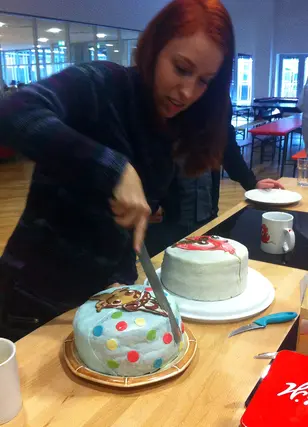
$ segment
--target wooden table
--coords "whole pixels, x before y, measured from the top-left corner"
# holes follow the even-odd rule
[[[254,138],[258,136],[267,136],[280,137],[279,154],[279,158],[280,160],[281,140],[284,137],[284,142],[282,159],[280,176],[282,177],[284,173],[284,167],[286,162],[288,146],[289,139],[289,135],[294,131],[302,127],[302,119],[299,115],[286,118],[282,119],[260,126],[254,128],[249,130],[252,136],[251,158],[250,167],[252,166],[252,160],[254,145]]]
[[[237,427],[244,410],[244,403],[269,361],[253,359],[255,354],[277,350],[291,328],[292,324],[273,325],[265,330],[239,335],[229,339],[228,333],[238,326],[246,324],[248,320],[231,324],[208,324],[186,323],[198,339],[198,351],[193,363],[183,375],[155,386],[138,390],[122,391],[99,387],[78,379],[70,373],[63,362],[62,351],[63,342],[72,330],[72,323],[74,312],[69,312],[17,342],[17,356],[20,369],[24,409],[17,418],[6,426],[23,427],[142,427]],[[250,260],[249,265],[263,274],[272,282],[276,290],[276,299],[265,314],[286,310],[299,312],[300,304],[299,282],[304,275],[304,271]],[[296,179],[282,179],[287,188],[301,192],[305,199],[291,210],[308,211],[308,190],[296,186]],[[225,214],[200,230],[198,234],[205,232],[212,227],[246,206],[244,201]],[[159,254],[155,259],[155,265],[159,267],[163,257]],[[140,284],[145,276],[140,272]]]

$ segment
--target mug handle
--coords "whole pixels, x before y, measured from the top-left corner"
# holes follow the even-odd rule
[[[295,234],[293,230],[288,228],[287,227],[284,231],[286,235],[286,241],[283,246],[284,252],[289,252],[293,250],[295,246]]]

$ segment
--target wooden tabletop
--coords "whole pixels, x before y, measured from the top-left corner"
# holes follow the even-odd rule
[[[261,331],[256,331],[228,338],[229,332],[248,321],[230,324],[208,324],[186,323],[198,340],[198,351],[193,363],[183,375],[155,386],[137,390],[123,391],[96,386],[75,377],[68,370],[63,359],[62,352],[63,342],[72,330],[72,323],[74,312],[69,312],[17,342],[17,357],[20,370],[24,408],[17,418],[6,426],[11,427],[90,427],[190,427],[194,426],[211,427],[237,427],[244,410],[244,402],[254,387],[268,361],[252,358],[258,353],[276,351],[291,328],[292,324],[273,325]],[[266,314],[280,311],[299,311],[300,305],[299,283],[305,273],[301,270],[254,261],[250,261],[249,265],[263,274],[273,283],[276,291],[275,301],[266,312]],[[291,210],[308,211],[308,189],[297,187],[295,179],[282,179],[287,188],[302,193],[304,200]],[[247,205],[243,202],[216,220],[201,229],[197,235],[204,232]],[[155,265],[159,267],[163,257],[159,254],[155,259]],[[144,277],[141,271],[139,279],[141,284]]]
[[[253,136],[260,135],[285,136],[291,132],[302,127],[302,119],[299,117],[288,117],[290,118],[285,118],[263,125],[254,128],[249,130],[249,131]]]

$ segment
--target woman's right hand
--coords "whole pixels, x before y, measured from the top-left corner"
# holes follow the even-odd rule
[[[110,201],[111,208],[115,216],[115,221],[121,226],[125,228],[134,228],[134,248],[137,253],[139,253],[144,239],[151,210],[146,200],[141,181],[137,173],[131,164],[128,163],[124,170],[119,182],[113,192],[114,199]]]

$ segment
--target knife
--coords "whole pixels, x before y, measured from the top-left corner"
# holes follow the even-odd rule
[[[277,357],[278,353],[279,352],[269,352],[265,353],[261,353],[255,356],[254,355],[254,359],[269,359],[273,360]]]
[[[297,317],[297,313],[293,312],[279,312],[281,313],[272,314],[261,318],[256,320],[252,323],[248,325],[240,327],[229,334],[229,338],[230,337],[240,334],[244,332],[253,330],[257,329],[261,329],[265,328],[268,324],[272,324],[285,323],[290,321],[296,318]]]
[[[178,344],[182,341],[182,335],[181,330],[177,322],[171,307],[167,298],[165,294],[160,280],[155,270],[150,258],[146,247],[143,242],[139,255],[139,259],[154,293],[157,300],[161,308],[167,312],[175,342]]]

